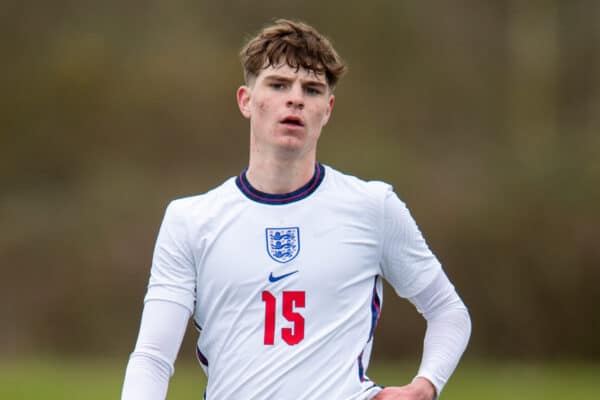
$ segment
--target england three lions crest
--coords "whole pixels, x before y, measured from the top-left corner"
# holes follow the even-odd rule
[[[266,245],[269,256],[274,260],[280,263],[286,263],[294,259],[298,255],[300,248],[299,227],[285,227],[283,228],[266,228]]]

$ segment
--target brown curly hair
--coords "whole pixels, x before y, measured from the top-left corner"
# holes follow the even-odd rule
[[[261,70],[273,66],[278,66],[285,61],[290,67],[298,69],[302,67],[320,74],[324,74],[330,89],[334,88],[338,80],[346,70],[346,66],[329,41],[314,28],[304,23],[279,18],[275,23],[262,29],[254,38],[250,39],[240,52],[240,56],[244,72],[246,83],[250,82],[258,76]]]

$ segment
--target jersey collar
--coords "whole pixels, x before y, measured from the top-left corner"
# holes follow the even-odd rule
[[[325,169],[320,163],[315,163],[315,168],[313,176],[310,181],[300,188],[292,192],[284,194],[271,194],[262,192],[254,188],[248,181],[246,176],[247,168],[245,168],[235,180],[236,184],[242,193],[251,200],[264,204],[277,205],[287,204],[301,200],[312,194],[319,186],[323,180],[325,175]]]

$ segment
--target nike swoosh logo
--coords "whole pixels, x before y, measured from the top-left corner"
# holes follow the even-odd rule
[[[272,272],[270,273],[269,277],[269,281],[272,282],[276,282],[292,275],[300,271],[297,270],[292,272],[277,276],[274,276]]]

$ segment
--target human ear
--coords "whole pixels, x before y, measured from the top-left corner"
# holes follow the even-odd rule
[[[328,122],[330,118],[333,108],[335,101],[335,96],[332,94],[329,99],[328,101],[328,105],[324,115],[323,124],[324,127]]]
[[[238,106],[240,111],[244,118],[249,119],[251,115],[250,110],[250,99],[251,91],[249,87],[244,85],[239,87],[236,94]]]

